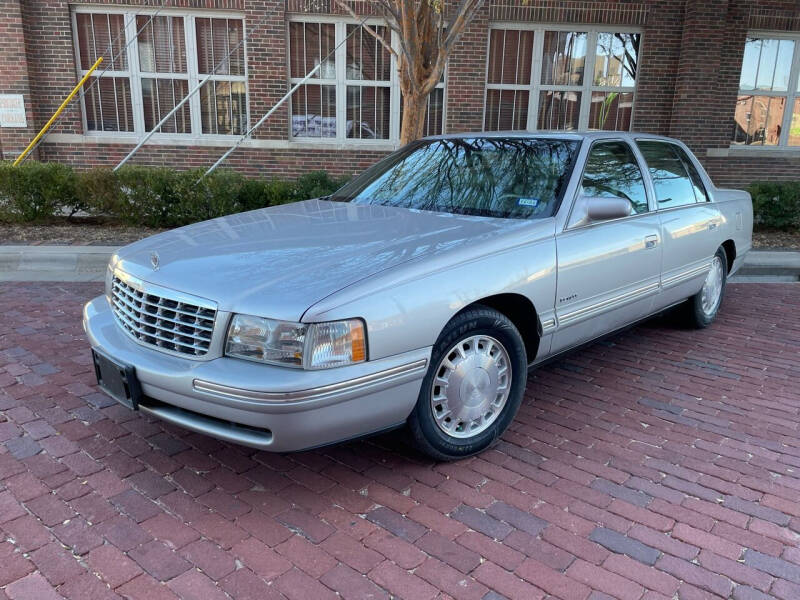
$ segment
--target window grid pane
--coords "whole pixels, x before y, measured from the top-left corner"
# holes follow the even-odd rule
[[[583,84],[584,71],[586,60],[587,33],[583,32],[548,31],[544,32],[544,44],[542,62],[542,74],[541,81],[542,85],[579,86]]]
[[[527,128],[529,94],[528,90],[505,90],[491,89],[487,90],[486,111],[484,129],[488,131],[523,130]]]
[[[800,117],[798,113],[800,93],[800,71],[795,63],[800,55],[798,48],[798,39],[785,38],[780,33],[772,37],[749,36],[745,42],[740,78],[740,89],[735,108],[731,138],[732,145],[758,146],[800,146]]]
[[[788,139],[788,146],[800,146],[800,98],[796,98],[794,101],[793,111]]]
[[[336,85],[305,84],[297,89],[292,96],[291,101],[292,113],[292,137],[299,138],[336,138]]]
[[[137,28],[140,32],[137,39],[140,71],[150,73],[187,73],[184,27],[184,17],[157,16],[151,20],[150,15],[136,15]]]
[[[243,22],[238,19],[227,19],[195,18],[195,24],[198,64],[198,72],[205,75],[210,73],[219,64],[214,75],[229,75],[244,76],[245,72],[244,61],[244,44],[241,44],[243,33]]]
[[[733,144],[742,145],[778,145],[781,135],[786,97],[744,95],[740,95],[737,100],[734,118]]]
[[[390,81],[390,71],[391,57],[388,51],[376,38],[361,26],[356,32],[356,25],[348,25],[346,32],[349,37],[346,46],[346,80]],[[375,26],[371,28],[383,39],[388,41],[389,37],[388,27],[383,26]]]
[[[579,115],[582,93],[574,91],[557,91],[550,90],[540,92],[539,109],[537,128],[544,130],[576,130],[579,126]]]
[[[168,79],[160,78],[156,79],[144,78],[141,81],[145,131],[150,131],[188,94],[188,81],[183,79]],[[184,103],[159,129],[159,133],[191,133],[190,103]]]
[[[368,86],[347,86],[347,110],[346,137],[358,139],[389,139],[390,93],[390,87]]]
[[[402,126],[403,100],[393,76],[396,61],[382,43],[363,27],[344,19],[335,23],[289,21],[289,64],[290,86],[299,83],[313,68],[323,63],[313,77],[320,83],[304,84],[293,93],[290,100],[291,126],[290,139],[313,138],[336,138],[341,135],[340,140],[393,140]],[[437,86],[428,97],[424,129],[424,135],[434,135],[443,132],[444,108],[444,89]],[[374,25],[370,28],[389,44],[392,34],[387,26]],[[338,43],[342,43],[342,49],[332,54]],[[338,53],[341,63],[335,59]]]
[[[324,62],[319,70],[314,74],[314,78],[328,79],[332,80],[336,77],[335,53],[327,57],[336,47],[335,36],[335,25],[331,23],[314,23],[290,22],[290,71],[291,77],[301,79],[325,58]]]
[[[91,131],[128,132],[134,130],[133,114],[129,78],[125,77],[104,77],[100,78],[92,76],[84,85],[87,129]]]
[[[641,34],[630,32],[609,32],[600,27],[577,31],[567,31],[542,29],[520,30],[490,29],[484,129],[497,130],[513,123],[514,129],[542,129],[573,130],[583,127],[611,130],[630,130],[632,126],[634,91],[636,82]],[[534,94],[532,103],[537,111],[528,116],[528,105],[520,106],[516,99],[529,97],[530,92]],[[524,48],[525,61],[520,62],[524,71],[517,71],[516,54],[519,48]],[[534,46],[538,48],[536,60],[532,62]],[[530,68],[536,68],[535,82]]]
[[[99,55],[104,57],[109,73],[105,75],[94,74],[84,87],[84,103],[87,131],[136,132],[142,134],[153,129],[188,93],[190,78],[200,79],[213,70],[217,62],[221,63],[215,74],[215,80],[205,85],[199,92],[200,130],[194,133],[228,135],[241,135],[247,129],[247,98],[245,76],[245,52],[243,43],[244,25],[243,19],[221,19],[198,16],[170,16],[128,13],[101,13],[75,12],[76,47],[81,71],[87,71]],[[169,134],[192,134],[191,102],[185,102],[158,131]],[[138,56],[138,72],[128,77],[128,51]],[[194,20],[196,35],[187,48],[186,29],[188,19]],[[138,34],[127,49],[125,26],[126,19]],[[196,51],[197,70],[191,72],[187,54]],[[140,125],[134,112],[134,91],[138,97],[141,90],[141,102],[136,108]]]
[[[589,129],[620,131],[628,131],[631,127],[633,103],[633,92],[600,92],[594,91],[592,94],[589,118]]]
[[[491,29],[490,34],[490,62],[488,76],[488,83],[523,85],[530,85],[533,44],[533,31]]]

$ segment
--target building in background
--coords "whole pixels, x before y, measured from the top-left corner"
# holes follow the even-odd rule
[[[38,150],[39,159],[64,161],[79,167],[116,164],[186,93],[220,64],[208,83],[177,112],[133,159],[133,163],[193,167],[208,166],[312,68],[322,63],[314,79],[301,87],[227,163],[250,174],[293,176],[315,168],[352,175],[398,146],[402,101],[391,54],[330,0],[179,0],[132,2],[109,0],[75,4],[59,0],[0,0],[0,94],[10,102],[21,95],[26,117],[0,129],[0,143],[7,159],[19,153],[99,55],[105,56],[104,73],[81,101],[74,103]],[[800,2],[769,0],[661,0],[625,1],[489,0],[454,50],[442,82],[430,96],[426,126],[427,133],[522,129],[630,129],[679,137],[692,147],[719,185],[741,186],[757,179],[800,179]],[[365,0],[352,0],[353,9],[365,16],[371,8]],[[350,34],[348,41],[329,58],[329,53]],[[369,22],[384,32],[378,18]]]

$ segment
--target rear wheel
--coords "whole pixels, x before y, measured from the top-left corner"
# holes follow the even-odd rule
[[[514,418],[520,406],[527,379],[527,360],[524,343],[517,329],[509,319],[497,311],[486,307],[476,306],[456,316],[444,329],[433,349],[429,368],[423,383],[417,403],[409,419],[409,426],[417,448],[439,460],[452,460],[478,453],[490,446],[505,430]]]
[[[710,268],[701,290],[687,301],[686,311],[688,323],[696,328],[705,328],[713,322],[717,314],[722,301],[726,285],[728,268],[727,261],[727,255],[721,246],[712,259]]]

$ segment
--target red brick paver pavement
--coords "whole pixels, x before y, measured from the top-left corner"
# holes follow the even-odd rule
[[[100,291],[96,284],[2,284],[0,297],[0,594],[13,600],[57,598],[241,598],[314,600],[328,598],[562,598],[568,600],[732,597],[736,599],[800,599],[800,288],[792,285],[731,285],[718,323],[702,332],[682,330],[658,319],[539,371],[531,377],[524,406],[511,429],[491,452],[453,464],[434,464],[406,449],[399,434],[293,455],[273,455],[223,443],[142,417],[114,404],[97,391],[79,321],[81,303]]]

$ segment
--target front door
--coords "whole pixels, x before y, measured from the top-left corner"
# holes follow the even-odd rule
[[[582,179],[581,194],[587,197],[614,197],[627,199],[631,205],[631,215],[623,218],[597,222],[577,221],[572,215],[566,229],[556,237],[558,268],[556,306],[557,329],[553,339],[552,354],[600,336],[641,318],[652,312],[655,297],[659,291],[661,260],[661,240],[659,215],[651,211],[640,165],[628,143],[622,140],[596,141],[589,151]]]

